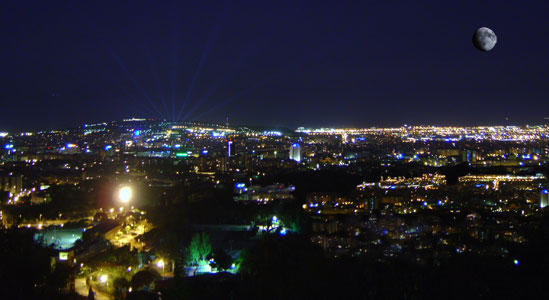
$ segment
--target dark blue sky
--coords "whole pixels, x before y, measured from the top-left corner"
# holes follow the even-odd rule
[[[227,115],[233,123],[278,126],[398,126],[404,124],[460,125],[515,124],[542,124],[549,113],[549,1],[368,1],[295,1],[3,1],[0,8],[0,130],[47,129],[137,116],[175,119],[223,121]],[[475,29],[484,26],[493,29],[498,37],[498,43],[492,52],[481,53],[472,46],[471,39]]]

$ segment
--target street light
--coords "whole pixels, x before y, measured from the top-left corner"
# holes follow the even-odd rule
[[[99,281],[104,284],[105,283],[107,282],[108,276],[104,274],[99,277]]]
[[[123,203],[128,203],[130,200],[132,196],[132,190],[130,187],[126,186],[124,187],[122,187],[119,191],[119,200]]]
[[[164,261],[161,259],[157,261],[156,266],[159,268],[163,268],[164,266]]]
[[[162,272],[164,272],[164,268],[165,264],[163,260],[161,259],[156,262],[156,266],[160,269],[162,269]]]

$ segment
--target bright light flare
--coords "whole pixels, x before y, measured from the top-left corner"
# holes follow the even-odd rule
[[[161,260],[159,260],[156,262],[156,266],[159,268],[163,268],[164,266],[164,262],[161,258]]]
[[[119,197],[120,201],[124,203],[128,203],[130,200],[132,196],[132,190],[131,188],[126,186],[127,187],[122,187],[119,192]]]
[[[99,277],[99,281],[102,283],[106,283],[108,278],[108,277],[105,273],[104,275],[102,275]]]

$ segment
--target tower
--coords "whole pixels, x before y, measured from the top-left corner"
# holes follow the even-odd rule
[[[231,157],[231,146],[233,143],[233,141],[229,139],[227,142],[227,157]]]
[[[301,148],[299,144],[297,143],[293,143],[290,148],[289,152],[289,156],[290,160],[295,160],[293,161],[300,162],[301,160]]]
[[[546,189],[545,189],[541,191],[540,196],[540,208],[542,208],[542,209],[548,206],[549,206],[549,191]]]

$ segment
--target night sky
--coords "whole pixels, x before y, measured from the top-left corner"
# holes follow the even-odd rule
[[[399,126],[404,124],[461,125],[544,124],[549,116],[549,1],[426,1],[422,4],[418,1],[256,1],[2,1],[0,8],[0,130],[30,130],[55,128],[133,117],[143,117],[224,122],[226,116],[235,124],[278,126]],[[498,35],[498,43],[492,51],[484,53],[474,49],[471,40],[474,30],[483,26],[491,28]]]

